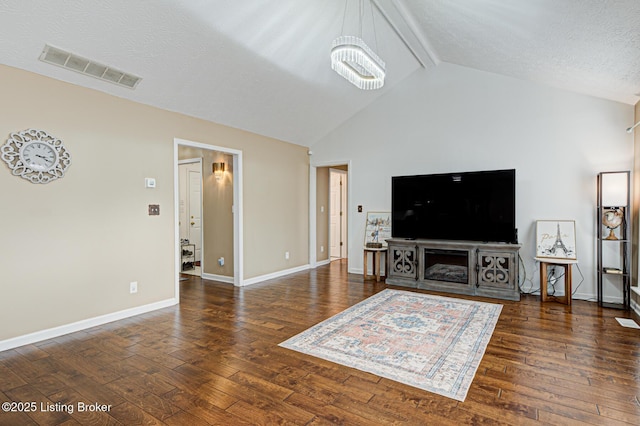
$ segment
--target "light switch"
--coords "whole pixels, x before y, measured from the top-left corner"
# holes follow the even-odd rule
[[[155,178],[145,178],[145,187],[148,188],[155,188],[156,186],[156,182]]]

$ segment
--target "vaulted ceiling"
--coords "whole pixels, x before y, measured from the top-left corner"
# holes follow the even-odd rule
[[[371,0],[363,1],[362,38],[386,61],[387,75],[384,88],[376,91],[360,91],[330,69],[329,52],[332,40],[342,34],[358,32],[358,0],[238,0],[0,0],[0,63],[144,103],[306,146],[313,144],[418,69],[428,69],[447,62],[633,105],[640,99],[640,0]],[[135,89],[125,88],[39,61],[45,43],[143,78]]]

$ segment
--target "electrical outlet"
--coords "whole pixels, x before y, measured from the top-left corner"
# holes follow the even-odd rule
[[[285,259],[288,260],[289,260],[290,256],[290,254],[287,250],[287,252],[285,252]]]
[[[324,253],[324,246],[321,246],[320,249],[321,253]]]
[[[148,207],[148,214],[151,215],[159,215],[160,213],[160,206],[157,204],[150,204]]]
[[[136,282],[131,282],[130,285],[130,293],[132,294],[137,293],[138,289],[138,283]]]
[[[218,260],[219,267],[220,266],[224,266],[225,261],[224,257],[220,257]]]

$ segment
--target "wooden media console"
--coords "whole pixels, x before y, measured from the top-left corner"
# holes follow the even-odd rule
[[[519,271],[518,253],[521,246],[517,244],[443,240],[403,239],[392,238],[387,240],[388,246],[386,276],[386,283],[400,286],[469,295],[474,295],[520,301],[520,292],[518,283]]]

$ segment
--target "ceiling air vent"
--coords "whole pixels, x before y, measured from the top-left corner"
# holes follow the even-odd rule
[[[129,88],[135,89],[141,78],[93,61],[46,44],[39,59],[44,62],[59,66],[74,71]]]

